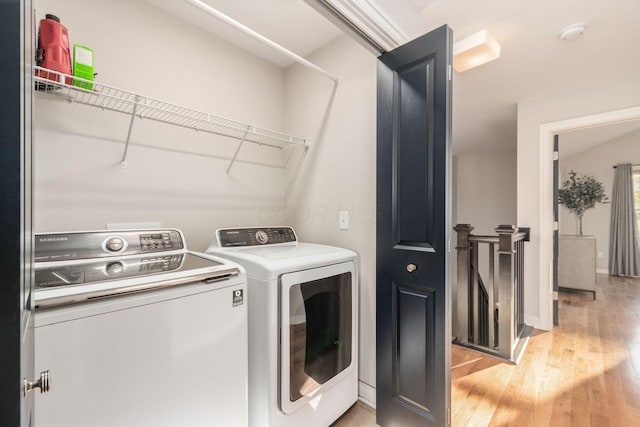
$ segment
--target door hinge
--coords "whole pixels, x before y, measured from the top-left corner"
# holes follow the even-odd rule
[[[451,81],[452,79],[452,65],[449,65],[448,68],[448,80]]]
[[[554,221],[553,224],[553,231],[558,231],[559,229],[559,225],[558,221]]]
[[[447,425],[450,426],[451,424],[451,409],[449,408],[447,408]]]
[[[553,291],[552,293],[553,301],[558,301],[559,298],[558,291]]]
[[[559,153],[558,151],[554,151],[553,154],[553,160],[555,161],[559,160]]]
[[[451,251],[451,237],[448,237],[447,247],[448,249],[448,253],[452,252]]]

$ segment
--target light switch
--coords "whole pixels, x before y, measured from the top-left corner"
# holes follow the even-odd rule
[[[350,229],[349,228],[349,212],[347,211],[340,211],[339,214],[339,229],[344,230]]]

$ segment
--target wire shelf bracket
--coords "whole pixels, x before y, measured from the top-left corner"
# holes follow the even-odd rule
[[[139,97],[136,97],[134,106],[130,121],[126,140],[122,158],[121,161],[121,167],[126,169],[127,165],[126,158],[130,141],[130,139],[135,118],[137,109],[138,107]]]
[[[227,177],[230,177],[229,173],[233,165],[236,160],[242,146],[246,139],[247,134],[248,134],[252,127],[248,126],[237,148],[225,173]]]

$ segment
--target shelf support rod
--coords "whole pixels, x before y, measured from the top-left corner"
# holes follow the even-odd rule
[[[238,146],[230,163],[226,171],[226,176],[229,177],[229,173],[237,157],[242,146],[245,141],[248,134],[251,129],[251,126],[248,126],[244,133],[242,138]]]
[[[260,41],[287,56],[302,65],[321,74],[325,77],[331,80],[336,84],[339,82],[340,78],[332,74],[320,67],[258,33],[226,15],[214,8],[206,4],[199,0],[184,0],[193,6],[210,15],[224,22],[242,32]]]
[[[285,206],[288,202],[290,197],[295,183],[297,179],[308,150],[309,146],[305,145],[295,169],[290,181],[287,186],[285,193],[284,200]]]
[[[128,130],[125,146],[123,154],[121,161],[121,168],[126,168],[127,166],[126,160],[130,139],[135,118],[140,97],[136,95],[134,105]]]

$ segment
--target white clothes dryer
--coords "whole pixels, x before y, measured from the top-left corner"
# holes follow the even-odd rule
[[[253,427],[327,427],[357,401],[358,395],[358,274],[357,255],[350,250],[329,246],[299,242],[292,227],[218,229],[207,252],[238,263],[246,269],[248,283],[247,298],[249,325],[249,425]]]

